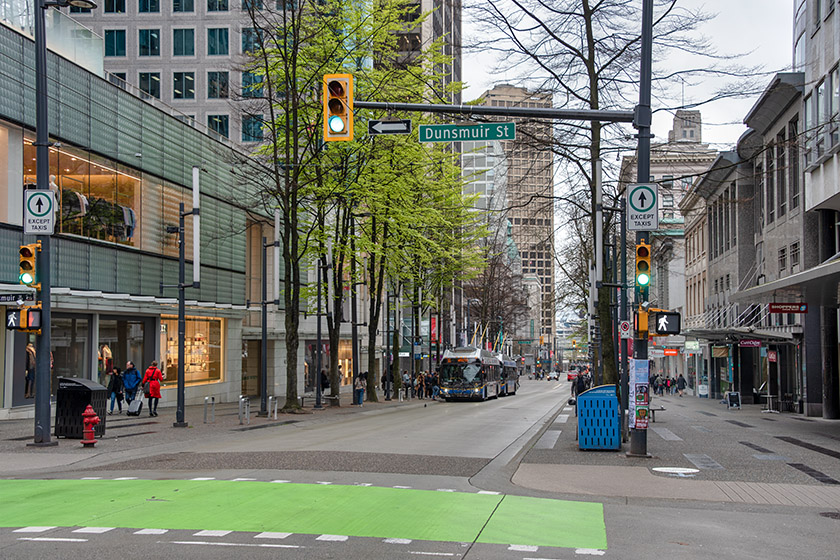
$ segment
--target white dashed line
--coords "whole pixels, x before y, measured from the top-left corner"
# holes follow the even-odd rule
[[[406,545],[411,543],[413,541],[410,539],[392,538],[388,538],[383,540],[383,543],[392,544],[401,544]]]
[[[112,480],[119,481],[133,480],[137,480],[140,478],[136,477],[117,477]]]
[[[197,541],[171,541],[170,544],[189,545],[221,546],[234,547],[270,548],[282,548],[297,549],[302,547],[296,545],[274,544],[257,544],[237,543],[219,542]]]
[[[322,485],[329,485],[334,484],[330,481],[316,481],[317,484]]]
[[[253,538],[270,539],[284,539],[290,536],[293,533],[273,532],[263,532],[258,534]]]
[[[22,537],[17,540],[26,541],[49,542],[88,542],[88,539],[61,538],[39,537]]]
[[[481,490],[483,491],[479,491],[478,494],[493,495],[500,495],[500,492],[494,491],[487,491]]]
[[[166,529],[157,529],[148,528],[142,529],[134,532],[134,534],[139,535],[161,535],[166,533],[169,531]]]
[[[453,489],[449,489],[441,488],[442,489],[438,489],[435,491],[444,492],[455,492],[457,491]]]
[[[324,534],[317,537],[316,540],[321,541],[343,542],[348,540],[350,537],[343,535],[334,535]]]
[[[409,554],[416,555],[436,556],[440,556],[451,557],[456,555],[453,553],[428,552],[417,551],[409,551]]]
[[[538,552],[538,546],[524,545],[520,545],[512,544],[508,546],[508,550],[514,551],[527,552]]]
[[[190,479],[192,481],[208,481],[215,480],[215,478],[213,477],[198,477]]]
[[[200,537],[222,537],[228,535],[233,531],[227,530],[203,530],[194,534],[193,536]]]
[[[605,550],[580,548],[575,550],[575,553],[581,555],[590,555],[601,556],[605,554]]]
[[[391,488],[398,489],[412,489],[412,487],[410,486],[394,486]]]
[[[30,526],[14,530],[13,532],[18,533],[39,533],[48,531],[57,528],[54,526]]]
[[[234,478],[236,479],[232,479],[232,481],[255,481],[258,479],[254,478]]]
[[[372,485],[372,483],[355,483],[356,486],[367,487],[371,487]]]
[[[110,531],[114,529],[114,527],[83,527],[72,531],[74,533],[97,534],[102,534]]]
[[[271,483],[289,483],[292,481],[286,480],[272,480]]]
[[[100,480],[104,477],[83,477],[79,480]]]

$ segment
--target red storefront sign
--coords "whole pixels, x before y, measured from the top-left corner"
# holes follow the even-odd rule
[[[767,356],[768,357],[768,361],[773,363],[777,362],[777,352],[775,351],[768,351]]]
[[[769,313],[797,313],[802,314],[807,313],[808,304],[803,303],[769,303]]]
[[[667,356],[678,356],[679,354],[679,350],[675,348],[673,349],[669,348],[665,348],[667,349],[664,349],[664,355]]]

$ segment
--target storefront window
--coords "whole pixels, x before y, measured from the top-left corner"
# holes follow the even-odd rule
[[[185,335],[185,383],[194,383],[222,381],[222,367],[224,356],[223,319],[195,317],[187,317]],[[161,320],[161,347],[164,355],[160,367],[166,376],[165,385],[170,386],[177,384],[178,362],[178,324],[177,317],[163,316]]]
[[[57,206],[56,219],[56,233],[71,234],[136,246],[135,242],[140,212],[140,178],[131,170],[79,149],[63,147],[50,149],[50,179],[49,188],[55,192]],[[36,147],[32,145],[34,138],[26,137],[24,144],[24,188],[36,188]]]
[[[106,374],[114,367],[118,367],[123,370],[127,361],[132,361],[139,369],[144,363],[144,337],[146,330],[146,320],[133,320],[114,318],[100,318],[99,325],[99,332],[98,365],[97,370],[100,384],[104,384]]]
[[[54,312],[51,317],[51,344],[53,356],[53,365],[51,375],[51,394],[55,395],[55,389],[57,385],[56,377],[67,377],[88,378],[90,367],[88,347],[90,343],[90,323],[88,317],[80,316],[64,315]]]

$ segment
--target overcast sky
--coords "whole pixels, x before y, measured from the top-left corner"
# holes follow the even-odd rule
[[[717,17],[704,26],[702,32],[715,43],[719,53],[750,52],[742,60],[743,66],[762,65],[768,72],[789,69],[792,57],[792,24],[793,0],[680,0],[688,7],[704,6],[706,11],[716,13]],[[733,146],[745,128],[741,121],[757,99],[751,98],[743,100],[727,100],[700,107],[703,123],[703,141],[714,144],[719,150]],[[492,67],[492,60],[477,55],[465,54],[463,63],[464,81],[468,84],[463,100],[475,99],[496,83],[514,80],[514,76],[501,76],[488,74],[487,70]],[[654,141],[666,140],[672,123],[673,115],[665,112],[655,113],[653,125]],[[705,94],[701,86],[686,88],[685,95],[686,101],[703,99]],[[464,15],[463,30],[465,42],[469,42],[470,26],[468,9]],[[764,82],[771,81],[769,75]],[[654,111],[658,104],[654,101]]]

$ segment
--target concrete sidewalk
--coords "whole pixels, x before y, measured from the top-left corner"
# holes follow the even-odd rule
[[[577,424],[573,407],[565,407],[527,453],[512,479],[515,484],[536,490],[574,495],[638,498],[696,500],[718,502],[840,508],[840,422],[787,414],[762,413],[759,405],[744,405],[742,409],[729,409],[718,401],[689,397],[667,396],[654,399],[667,410],[657,414],[657,422],[650,424],[647,437],[649,458],[630,458],[625,454],[630,445],[625,443],[620,451],[581,451],[576,440]],[[690,469],[694,472],[671,474],[654,470],[663,467]]]

